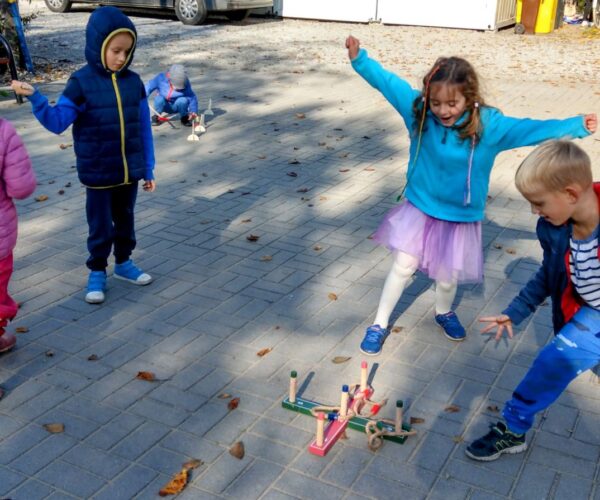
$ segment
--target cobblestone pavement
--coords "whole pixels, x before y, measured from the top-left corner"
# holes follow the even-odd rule
[[[157,280],[141,289],[110,278],[107,300],[101,307],[86,304],[84,192],[76,178],[70,132],[55,137],[34,121],[29,108],[4,99],[0,112],[17,126],[32,156],[39,183],[35,196],[48,195],[47,201],[19,201],[20,234],[11,289],[23,308],[9,328],[27,327],[14,351],[0,356],[0,385],[7,391],[0,403],[0,496],[15,500],[83,498],[151,498],[192,457],[203,461],[180,498],[294,499],[426,499],[600,499],[600,385],[591,373],[582,375],[542,417],[529,435],[529,451],[488,464],[473,463],[464,456],[465,443],[483,433],[551,333],[549,307],[542,307],[511,342],[496,343],[478,334],[477,316],[500,310],[536,268],[541,253],[533,232],[535,220],[512,184],[514,170],[525,149],[500,155],[493,173],[485,228],[485,284],[460,288],[456,309],[469,328],[468,340],[458,346],[445,340],[434,325],[432,283],[417,274],[396,310],[395,327],[381,355],[370,359],[376,398],[404,399],[408,416],[424,419],[404,445],[387,442],[376,454],[368,450],[365,437],[353,430],[323,459],[307,453],[314,432],[314,421],[281,408],[291,370],[296,370],[306,398],[335,404],[341,384],[357,382],[361,358],[357,347],[374,313],[391,257],[367,239],[399,193],[406,167],[408,140],[401,120],[379,95],[350,70],[342,43],[351,31],[384,63],[416,83],[437,56],[456,52],[471,59],[485,80],[488,100],[511,116],[560,117],[600,110],[599,38],[586,38],[582,29],[570,28],[545,36],[519,37],[506,30],[499,33],[265,19],[187,27],[165,16],[133,18],[141,36],[133,67],[146,79],[175,61],[187,64],[203,108],[211,97],[215,114],[199,142],[186,142],[189,129],[155,128],[158,190],[153,194],[139,193],[135,260]],[[89,9],[67,14],[38,13],[27,36],[42,77],[46,65],[81,65],[83,32]],[[600,166],[599,137],[580,141],[596,162]],[[42,82],[42,89],[55,100],[65,81]],[[245,443],[245,457],[239,461],[227,452],[236,440]],[[223,393],[240,398],[239,408],[229,411]],[[63,422],[65,433],[51,434],[42,425]],[[135,379],[139,371],[154,372],[156,382]],[[336,355],[352,358],[343,364],[331,363]],[[266,347],[273,350],[261,358],[256,353]],[[391,402],[382,414],[392,417]]]

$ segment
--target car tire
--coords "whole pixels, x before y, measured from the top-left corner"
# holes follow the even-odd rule
[[[249,9],[243,9],[239,10],[227,11],[225,14],[227,18],[231,21],[241,21],[245,20],[248,16],[250,11]]]
[[[60,13],[68,12],[71,8],[72,3],[71,0],[44,0],[47,7],[50,11]]]
[[[183,24],[190,25],[198,25],[203,23],[206,19],[208,11],[206,7],[205,0],[175,0],[175,12],[177,17]]]

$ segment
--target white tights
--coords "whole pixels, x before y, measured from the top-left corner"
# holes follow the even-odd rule
[[[391,269],[385,281],[374,324],[377,324],[383,327],[387,327],[392,312],[400,298],[408,282],[418,267],[418,259],[411,255],[397,251],[394,255],[394,261]],[[436,314],[443,314],[449,312],[457,292],[457,282],[446,282],[436,281],[435,304]]]

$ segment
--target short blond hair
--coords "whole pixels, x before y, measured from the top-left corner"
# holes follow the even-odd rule
[[[588,188],[593,182],[591,160],[585,151],[574,143],[567,140],[552,140],[541,145],[528,155],[518,168],[515,177],[515,183],[518,190],[523,194],[530,193],[538,189],[543,188],[553,192],[560,191],[572,184],[577,184],[584,188]]]

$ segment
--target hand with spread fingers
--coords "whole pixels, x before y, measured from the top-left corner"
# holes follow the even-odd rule
[[[483,317],[479,318],[479,322],[488,323],[481,331],[482,335],[491,332],[495,327],[496,329],[495,340],[498,341],[501,339],[505,329],[506,329],[509,338],[513,338],[513,333],[512,322],[509,316],[503,314],[496,316]]]

